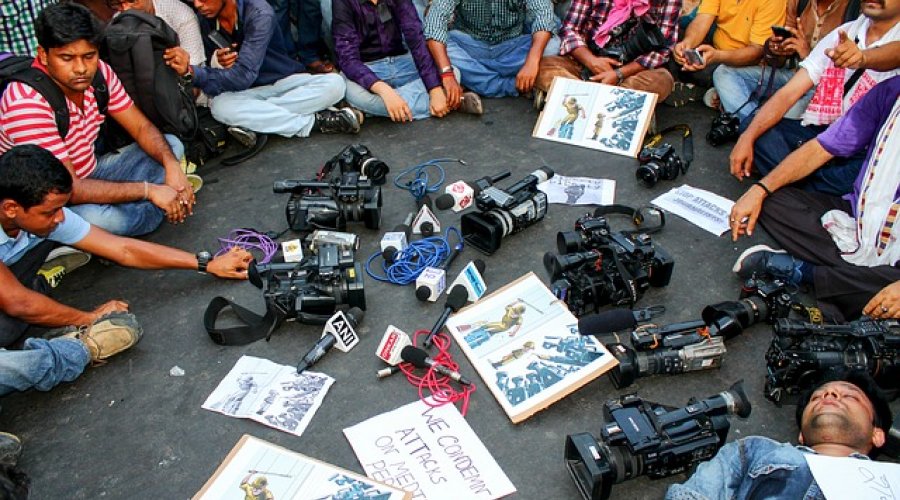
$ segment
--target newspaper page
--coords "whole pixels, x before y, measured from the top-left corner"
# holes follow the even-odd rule
[[[573,205],[610,205],[614,203],[616,180],[581,177],[568,177],[557,174],[550,179],[537,185],[538,189],[547,194],[549,203]]]
[[[681,217],[709,232],[718,236],[730,231],[728,220],[734,202],[717,194],[701,189],[695,188],[688,185],[682,185],[654,199],[651,203],[665,210]]]

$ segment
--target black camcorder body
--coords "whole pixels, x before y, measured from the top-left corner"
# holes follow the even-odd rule
[[[674,261],[667,251],[652,242],[649,234],[637,232],[612,231],[605,216],[587,214],[576,221],[575,231],[559,232],[557,236],[557,255],[549,252],[544,255],[544,265],[550,276],[553,293],[565,302],[572,313],[578,317],[598,310],[601,306],[609,304],[614,306],[633,305],[649,287],[660,287],[668,285],[674,268]]]
[[[538,169],[520,181],[504,190],[492,185],[485,188],[475,197],[475,205],[478,211],[464,214],[461,218],[461,231],[466,243],[487,255],[491,255],[498,250],[504,237],[517,233],[543,219],[547,211],[548,203],[546,194],[537,189],[537,185],[553,177],[554,171],[545,166]]]
[[[655,479],[687,471],[699,462],[712,458],[725,442],[730,428],[728,416],[735,414],[744,419],[751,414],[751,404],[739,381],[723,392],[699,401],[692,398],[684,408],[677,408],[643,400],[634,393],[606,402],[604,408],[605,425],[601,431],[601,442],[589,433],[567,435],[565,451],[566,466],[584,500],[604,500],[609,498],[613,485],[642,475]]]
[[[354,250],[333,244],[318,244],[316,253],[308,256],[298,263],[251,264],[248,274],[250,282],[262,290],[266,302],[277,308],[282,316],[289,320],[294,319],[305,323],[322,324],[338,310],[354,307],[366,310],[362,265],[355,261]]]
[[[873,377],[880,387],[895,397],[900,389],[900,320],[876,320],[865,318],[844,324],[817,324],[791,319],[778,319],[773,325],[774,336],[766,354],[767,372],[764,395],[775,403],[784,403],[817,384],[830,370],[857,369],[866,371]]]

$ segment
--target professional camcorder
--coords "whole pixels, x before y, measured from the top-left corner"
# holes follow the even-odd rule
[[[615,59],[624,64],[644,55],[664,48],[666,44],[666,39],[658,26],[643,20],[634,23],[628,22],[622,24],[622,31],[631,30],[630,34],[626,34],[621,37],[612,37],[616,40],[625,39],[621,44],[609,44],[603,47],[597,47],[591,39],[593,53],[601,57],[607,57]]]
[[[553,177],[555,171],[545,166],[536,170],[517,183],[504,190],[492,185],[485,188],[475,197],[475,205],[478,211],[464,214],[461,218],[461,231],[466,243],[490,256],[499,249],[503,238],[520,231],[543,219],[547,211],[548,203],[546,194],[537,189],[537,185]]]
[[[340,153],[329,160],[320,170],[315,180],[284,180],[275,182],[273,189],[274,193],[292,193],[285,210],[288,224],[293,231],[308,232],[320,229],[345,231],[347,222],[363,222],[366,228],[375,229],[380,228],[382,200],[380,184],[384,184],[389,168],[384,162],[375,158],[366,146],[356,144],[344,148]]]
[[[748,285],[752,283],[754,288],[742,287],[741,300],[722,302],[704,307],[701,313],[703,319],[660,326],[650,324],[637,327],[631,334],[631,347],[623,343],[611,343],[606,346],[619,362],[609,373],[614,386],[620,389],[631,385],[638,378],[662,374],[672,375],[721,367],[726,350],[724,341],[739,335],[747,328],[762,320],[771,323],[781,318],[786,318],[794,312],[803,310],[794,302],[794,294],[780,281],[748,280]]]
[[[593,215],[587,214],[576,220],[574,231],[557,233],[557,255],[549,252],[544,255],[544,265],[550,275],[553,293],[565,302],[572,313],[577,316],[596,311],[600,307],[607,304],[616,306],[633,305],[650,286],[659,287],[668,285],[674,266],[673,258],[661,247],[652,243],[649,232],[627,231],[612,231],[601,207]]]
[[[698,401],[692,398],[686,407],[678,408],[646,401],[634,394],[608,401],[604,406],[605,425],[601,431],[601,442],[589,433],[569,434],[566,439],[565,458],[567,469],[585,500],[604,500],[610,497],[612,485],[643,475],[656,479],[687,471],[699,462],[711,459],[725,442],[730,426],[728,416],[735,414],[744,419],[751,414],[751,405],[739,380],[727,390],[706,399]]]
[[[900,322],[896,320],[876,320],[866,318],[844,324],[817,324],[789,319],[778,319],[773,326],[774,336],[766,354],[767,372],[764,396],[776,403],[786,402],[788,398],[794,399],[801,393],[817,384],[829,371],[846,368],[866,370],[883,389],[895,397],[900,389]]]
[[[280,315],[287,319],[295,319],[301,322],[321,324],[338,310],[353,307],[366,310],[362,265],[355,262],[353,250],[333,244],[318,244],[315,253],[308,256],[298,263],[257,264],[254,260],[249,269],[248,276],[251,283],[262,289],[267,304],[277,309]]]

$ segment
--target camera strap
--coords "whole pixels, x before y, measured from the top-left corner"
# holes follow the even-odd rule
[[[594,217],[603,216],[611,214],[619,214],[629,216],[634,224],[638,229],[634,230],[622,231],[628,233],[637,233],[652,234],[661,230],[665,225],[665,213],[656,207],[650,205],[646,205],[635,208],[619,204],[599,206],[594,212]],[[641,227],[646,220],[645,214],[650,215],[658,215],[659,220],[659,224],[647,227]]]
[[[266,314],[261,316],[221,296],[217,296],[211,300],[204,314],[203,322],[208,334],[213,342],[219,345],[245,345],[264,338],[268,341],[273,332],[282,324],[286,316],[271,300],[266,299]],[[245,325],[225,328],[215,328],[216,321],[223,310],[229,306],[237,317]]]

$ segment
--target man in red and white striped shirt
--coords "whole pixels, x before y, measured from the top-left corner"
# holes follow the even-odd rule
[[[183,154],[183,147],[175,136],[163,136],[132,102],[115,73],[99,59],[97,42],[102,34],[101,28],[89,10],[77,4],[66,3],[49,7],[42,11],[35,24],[39,47],[38,54],[33,66],[48,74],[65,95],[69,113],[69,128],[65,137],[60,136],[53,109],[44,97],[29,85],[18,82],[10,83],[0,99],[0,154],[19,144],[35,144],[53,153],[70,171],[75,179],[71,209],[93,224],[116,234],[134,236],[151,232],[166,218],[172,223],[182,222],[192,211],[195,200],[193,192],[177,158]],[[101,126],[106,117],[100,113],[92,81],[97,70],[104,76],[109,93],[107,115],[116,121],[137,142],[117,151],[97,157],[95,147]]]

